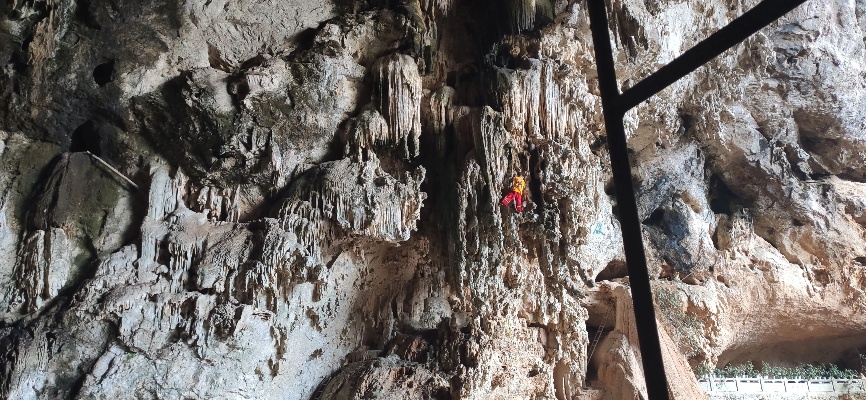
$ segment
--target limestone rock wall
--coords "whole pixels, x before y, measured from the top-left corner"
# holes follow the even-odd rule
[[[586,5],[582,1],[546,0],[132,1],[24,0],[0,4],[0,55],[5,61],[0,82],[0,397],[11,398],[480,399],[629,399],[645,397],[611,178]],[[866,345],[865,138],[866,102],[866,3],[858,0],[808,3],[627,114],[630,154],[672,390],[677,399],[700,396],[688,368],[746,362],[784,364],[833,362],[854,369]],[[608,2],[620,86],[629,87],[758,2],[754,0],[615,0]],[[528,180],[524,213],[498,204],[516,173]]]

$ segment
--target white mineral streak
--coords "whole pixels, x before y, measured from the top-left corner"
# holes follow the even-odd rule
[[[10,211],[7,202],[6,194],[0,197],[0,267],[0,274],[5,274],[6,276],[0,279],[0,287],[10,287],[7,282],[10,280],[15,263],[15,256],[17,252],[17,233],[14,227],[10,226],[10,220],[15,221],[9,215]],[[0,289],[0,299],[5,297]]]
[[[17,280],[20,291],[14,302],[23,302],[23,312],[28,313],[38,310],[48,301],[55,297],[66,284],[70,269],[69,243],[64,231],[58,227],[48,231],[38,230],[25,239],[21,262],[16,268],[15,279]]]
[[[421,108],[422,84],[417,65],[412,57],[398,53],[394,53],[376,61],[372,67],[377,101],[376,105],[388,124],[388,129],[382,141],[384,145],[400,147],[403,157],[411,158],[418,155],[419,145],[418,140],[421,133]]]
[[[508,20],[510,31],[517,33],[532,28],[535,22],[536,14],[536,3],[546,2],[546,0],[510,0],[505,2],[504,7],[508,14],[509,20]]]

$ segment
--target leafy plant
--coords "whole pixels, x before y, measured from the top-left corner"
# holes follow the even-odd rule
[[[849,379],[859,376],[859,372],[849,369],[840,369],[836,364],[823,364],[819,365],[809,364],[803,364],[792,367],[765,365],[759,370],[750,362],[743,364],[735,365],[729,365],[722,368],[718,368],[712,369],[704,365],[697,366],[694,370],[696,376],[701,377],[712,375],[718,377],[728,378],[747,377],[755,377],[762,376],[766,378],[779,379],[826,379],[830,378],[843,379]]]
[[[695,355],[700,352],[701,346],[700,339],[703,322],[696,316],[683,311],[683,301],[676,290],[664,287],[657,287],[653,289],[654,297],[654,301],[661,315],[666,321],[668,325],[674,328],[672,333],[673,338],[684,352],[689,356]]]

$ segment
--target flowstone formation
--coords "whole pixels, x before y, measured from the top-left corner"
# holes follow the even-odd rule
[[[241,399],[646,399],[612,185],[586,5],[579,0],[485,0],[93,1],[26,0],[0,4],[3,69],[0,82],[0,397],[14,399],[236,398]],[[633,170],[671,391],[679,399],[703,398],[691,368],[749,363],[772,365],[831,363],[857,370],[866,345],[866,136],[866,1],[810,1],[626,115]],[[607,3],[621,88],[627,88],[756,4],[757,0],[615,0]],[[515,174],[527,179],[523,213],[498,205]]]

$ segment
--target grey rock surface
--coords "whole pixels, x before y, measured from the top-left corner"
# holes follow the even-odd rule
[[[585,2],[562,0],[473,0],[175,1],[17,0],[0,5],[0,90],[0,397],[15,399],[362,399],[629,399],[646,397],[635,333]],[[754,362],[770,364],[833,363],[855,369],[866,346],[866,124],[866,2],[810,1],[627,114],[625,123],[672,395],[680,400],[701,397],[689,368]],[[629,87],[756,4],[757,0],[616,0],[608,3],[620,87]],[[499,204],[515,174],[528,182],[523,213]]]

